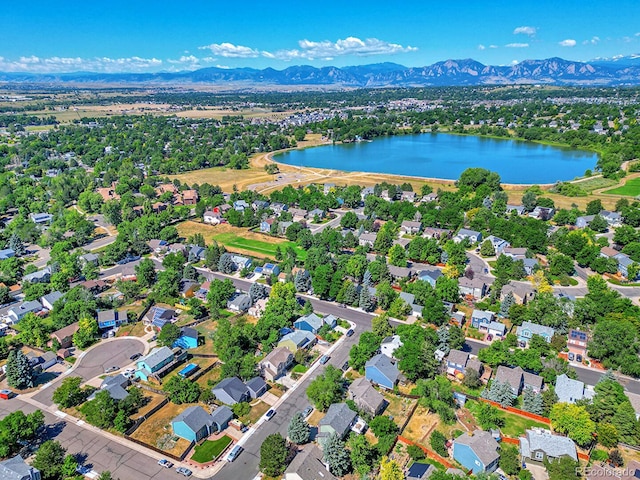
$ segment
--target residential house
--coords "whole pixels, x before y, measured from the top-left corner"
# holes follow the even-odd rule
[[[635,263],[629,256],[623,253],[619,253],[614,257],[618,262],[618,269],[622,275],[630,280],[636,280],[638,277],[630,279],[628,277],[628,270],[631,265]]]
[[[476,231],[463,228],[461,228],[458,232],[453,238],[454,242],[459,243],[468,238],[472,244],[482,242],[482,234]]]
[[[100,390],[94,391],[88,400],[93,400],[98,392],[103,390],[107,391],[111,398],[117,401],[124,400],[130,393],[125,389],[131,384],[130,380],[120,373],[118,375],[106,377],[102,382],[100,386]]]
[[[88,290],[95,295],[109,288],[109,284],[103,280],[88,280],[81,283],[79,285]]]
[[[148,381],[151,376],[158,373],[166,366],[175,360],[175,353],[168,347],[165,346],[161,347],[157,347],[152,350],[144,357],[136,363],[137,369],[135,373],[136,376],[144,381]]]
[[[402,201],[415,202],[416,198],[416,193],[412,191],[402,191],[400,196],[400,200]]]
[[[552,219],[555,213],[555,209],[551,208],[536,206],[533,211],[528,214],[529,217],[537,219],[546,221]]]
[[[63,297],[62,293],[58,291],[54,291],[40,298],[40,302],[44,308],[50,311],[54,310],[54,305],[56,301],[57,301]]]
[[[494,381],[509,384],[514,395],[518,396],[525,388],[530,387],[534,392],[538,393],[542,390],[543,378],[537,375],[526,372],[519,367],[511,368],[504,366],[499,366],[494,377]]]
[[[503,249],[502,254],[503,254],[515,260],[519,260],[527,258],[526,257],[527,248],[519,247],[508,247]]]
[[[344,439],[357,418],[357,413],[350,409],[346,403],[335,403],[330,405],[325,416],[318,422],[318,433],[316,438],[319,444],[323,446],[329,436],[336,434],[340,439]]]
[[[381,343],[380,350],[381,353],[389,358],[394,358],[394,353],[397,349],[403,345],[399,335],[389,336],[384,338]]]
[[[156,202],[151,205],[151,210],[155,213],[159,213],[166,210],[168,207],[167,203],[161,202]]]
[[[268,386],[264,380],[260,377],[254,377],[246,382],[246,387],[248,390],[251,398],[254,399],[258,398],[267,392]]]
[[[257,212],[257,211],[264,210],[268,209],[270,205],[268,201],[260,200],[254,200],[251,205],[253,210]]]
[[[203,215],[203,219],[204,223],[209,224],[217,225],[217,224],[221,223],[222,215],[221,213],[217,212],[217,213],[211,210],[206,210]]]
[[[339,480],[334,475],[330,473],[323,461],[323,455],[319,448],[315,445],[305,446],[303,451],[297,454],[284,473],[284,480]]]
[[[578,228],[584,228],[588,227],[595,217],[595,215],[586,215],[584,216],[580,216],[576,218],[575,225]]]
[[[27,464],[21,456],[17,454],[17,456],[10,458],[0,462],[0,477],[4,480],[41,480],[41,475],[39,470]]]
[[[144,322],[153,326],[160,330],[161,330],[164,325],[168,323],[173,323],[176,316],[176,312],[174,310],[156,306],[151,308],[147,313],[144,318]]]
[[[127,317],[126,312],[111,309],[107,310],[99,311],[97,321],[100,329],[106,329],[113,328],[119,326],[123,323],[127,323]]]
[[[278,225],[278,234],[281,235],[285,235],[286,231],[287,230],[289,226],[293,225],[293,222],[291,221],[286,221],[282,222],[279,222]]]
[[[323,318],[319,316],[314,313],[310,313],[300,318],[294,322],[294,328],[316,334],[324,324]]]
[[[257,318],[260,318],[264,312],[266,308],[266,305],[268,301],[268,297],[264,299],[258,299],[254,305],[249,308],[248,313],[250,315]]]
[[[252,260],[249,258],[243,256],[237,255],[232,255],[232,259],[235,265],[237,270],[243,270],[244,268],[248,268],[252,265]]]
[[[280,268],[279,266],[272,263],[266,263],[262,268],[262,274],[266,276],[277,275],[280,273]]]
[[[233,202],[233,209],[239,212],[244,212],[245,209],[249,208],[249,205],[245,200],[241,199]]]
[[[516,333],[519,342],[523,344],[528,345],[528,344],[534,335],[538,335],[544,339],[548,344],[556,331],[551,327],[544,326],[527,321],[524,321],[521,326],[517,326]]]
[[[509,214],[514,211],[519,215],[523,215],[525,212],[525,210],[524,206],[520,205],[512,205],[508,204],[506,207],[506,213]]]
[[[410,314],[416,317],[421,316],[424,307],[415,303],[415,295],[410,293],[404,292],[400,292],[399,296],[411,309]]]
[[[533,274],[535,270],[539,263],[537,259],[533,258],[526,258],[522,259],[525,272],[526,275],[529,276]]]
[[[183,205],[196,205],[198,201],[199,197],[198,192],[195,190],[189,189],[191,190],[184,190],[182,193],[182,201]]]
[[[188,251],[187,258],[192,262],[206,259],[206,248],[198,245],[191,244],[187,247]]]
[[[447,229],[438,228],[434,227],[425,227],[422,233],[422,237],[426,238],[435,239],[439,239],[448,237],[450,235],[451,231]]]
[[[259,366],[260,371],[264,378],[269,381],[274,381],[286,374],[287,370],[293,363],[294,357],[292,352],[287,347],[278,347],[273,350],[260,361]]]
[[[152,239],[147,242],[147,244],[153,253],[158,254],[162,254],[166,253],[169,247],[169,245],[167,241],[158,239]]]
[[[519,282],[510,281],[510,282],[502,287],[500,298],[501,301],[505,301],[504,300],[510,292],[514,299],[517,304],[525,305],[526,304],[535,298],[535,294],[536,292],[530,285]]]
[[[321,209],[317,208],[308,212],[308,218],[314,220],[316,217],[321,220],[324,219],[325,215],[325,211]]]
[[[421,222],[409,221],[406,220],[401,223],[400,230],[401,234],[415,235],[419,234],[420,230],[422,226]]]
[[[296,208],[289,208],[289,213],[291,213],[294,222],[302,222],[306,220],[308,216],[308,211],[304,209]]]
[[[275,215],[280,216],[282,212],[287,211],[288,211],[288,205],[285,204],[280,202],[275,202],[270,205],[270,209],[272,210]]]
[[[45,224],[49,224],[53,219],[53,215],[52,215],[48,213],[30,213],[29,216],[32,221],[33,222],[40,225]]]
[[[622,225],[623,220],[622,216],[619,212],[603,210],[598,214],[605,219],[610,227],[618,227]]]
[[[229,405],[233,405],[237,403],[246,402],[251,398],[249,390],[245,384],[237,377],[229,377],[231,378],[226,378],[219,382],[216,386],[212,388],[212,393],[215,395],[216,399],[225,404]]]
[[[590,387],[585,389],[585,385],[583,382],[569,378],[566,374],[563,374],[556,377],[555,392],[558,397],[558,401],[564,403],[574,403],[585,398],[593,398],[595,391]]]
[[[435,202],[438,200],[438,196],[437,193],[433,192],[423,196],[421,200],[423,202]]]
[[[212,414],[208,414],[201,406],[192,406],[182,412],[172,420],[172,428],[175,435],[190,441],[199,441],[206,438],[210,435],[225,429],[233,418],[233,413],[229,407],[225,406],[218,407]]]
[[[423,270],[418,273],[417,280],[424,281],[428,283],[435,288],[436,283],[437,279],[443,275],[441,269],[433,269],[431,270]]]
[[[365,412],[374,417],[381,414],[386,407],[387,403],[382,394],[380,394],[366,378],[360,377],[352,382],[348,389],[348,398],[354,401],[360,410]]]
[[[67,326],[50,334],[50,338],[54,341],[58,342],[60,346],[59,348],[68,348],[72,346],[73,336],[79,328],[77,321]]]
[[[378,354],[365,363],[365,377],[373,383],[387,389],[393,389],[400,377],[400,373],[397,366],[386,355]]]
[[[6,248],[8,249],[4,249],[0,250],[0,260],[5,260],[11,258],[15,256],[15,251],[10,248]]]
[[[234,312],[242,313],[247,311],[252,304],[251,298],[248,294],[240,293],[236,293],[232,298],[228,300],[227,305],[227,309]]]
[[[170,193],[174,194],[178,193],[178,189],[177,188],[174,184],[170,183],[165,183],[167,184],[162,184],[158,185],[155,189],[157,195],[160,196],[166,193]]]
[[[506,326],[502,323],[494,320],[487,325],[487,335],[492,337],[493,340],[500,339],[504,338],[506,331]]]
[[[288,349],[293,353],[302,348],[308,348],[315,344],[317,340],[315,336],[310,332],[299,330],[288,333],[281,338],[277,345],[279,347],[284,347]]]
[[[509,247],[511,245],[505,240],[500,238],[493,235],[491,235],[484,239],[490,241],[495,251],[496,255],[496,256],[500,256],[504,250],[504,249]]]
[[[375,233],[363,233],[358,237],[358,241],[360,246],[368,246],[372,249],[377,237],[377,233],[373,232]]]
[[[569,437],[552,434],[551,431],[541,428],[533,428],[526,430],[524,437],[520,437],[519,451],[523,462],[530,462],[541,465],[546,461],[554,461],[566,457],[578,462],[576,445]]]
[[[42,306],[39,301],[35,300],[31,301],[27,301],[13,307],[8,310],[7,315],[10,321],[15,324],[19,322],[22,318],[29,313],[36,314],[42,310]]]
[[[406,473],[405,480],[425,480],[429,478],[437,469],[432,465],[427,463],[416,462],[412,462]]]
[[[462,327],[465,321],[465,316],[463,312],[453,312],[451,313],[450,314],[450,320],[455,324],[460,327]]]
[[[173,243],[168,245],[168,253],[177,254],[181,254],[185,257],[187,257],[187,248],[184,244],[180,243]]]
[[[367,196],[372,195],[375,193],[374,187],[368,186],[370,187],[366,187],[361,190],[361,200],[364,201]]]
[[[23,283],[27,282],[32,283],[49,283],[52,274],[51,267],[48,266],[30,274],[24,275],[22,279]]]
[[[588,333],[584,331],[577,329],[570,329],[568,334],[568,338],[567,345],[569,352],[575,355],[579,355],[586,358],[587,350],[587,346],[589,338]]]
[[[89,264],[94,264],[92,265],[98,266],[99,260],[99,256],[95,254],[91,253],[87,253],[85,254],[80,256],[79,259],[80,262],[83,267]]]
[[[448,373],[452,375],[465,374],[469,368],[477,371],[480,376],[483,370],[482,363],[477,358],[471,357],[468,353],[455,349],[451,349],[447,357],[446,368]]]
[[[453,445],[453,458],[467,469],[472,471],[473,475],[482,472],[493,472],[498,466],[499,455],[498,453],[499,445],[490,432],[479,430],[463,434],[454,440]]]
[[[198,340],[199,334],[197,330],[193,328],[187,327],[182,327],[180,333],[180,337],[174,342],[173,347],[178,347],[186,350],[188,349],[197,348],[198,344]]]
[[[413,270],[407,267],[401,267],[393,265],[388,265],[388,269],[389,273],[393,280],[398,281],[402,279],[408,279],[412,278],[413,274]]]
[[[276,219],[273,218],[266,218],[260,222],[260,232],[265,233],[269,233],[271,232],[271,228]]]
[[[459,291],[462,296],[470,296],[477,300],[481,299],[486,295],[488,290],[488,286],[483,277],[475,276],[471,279],[464,276],[459,279]]]
[[[493,312],[489,311],[474,309],[471,317],[472,327],[473,327],[481,331],[487,331],[489,324],[493,321],[495,317]]]

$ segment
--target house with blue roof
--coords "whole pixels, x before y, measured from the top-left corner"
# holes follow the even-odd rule
[[[310,313],[300,318],[294,322],[294,328],[300,330],[307,331],[316,334],[324,324],[323,318],[319,316],[314,313]]]
[[[0,260],[5,260],[11,258],[15,256],[15,251],[10,248],[6,248],[8,249],[4,249],[0,250]]]
[[[225,406],[218,407],[212,414],[207,413],[201,406],[192,406],[182,412],[172,420],[172,428],[175,435],[184,439],[197,442],[215,433],[225,429],[233,418],[233,413],[229,407]]]
[[[297,352],[297,350],[304,348],[308,348],[315,344],[317,340],[314,334],[310,332],[301,330],[297,330],[283,336],[278,343],[276,347],[284,347],[288,349],[293,353]]]
[[[267,263],[263,265],[262,269],[262,273],[265,275],[278,275],[280,272],[280,268],[279,266],[272,263]]]
[[[417,279],[421,281],[425,281],[435,288],[437,279],[443,275],[440,269],[434,269],[432,270],[424,270],[419,272]]]
[[[151,308],[145,317],[146,321],[152,325],[160,330],[167,323],[172,323],[177,313],[174,310],[156,306]]]
[[[173,344],[173,348],[178,347],[186,350],[187,349],[197,348],[198,344],[198,331],[195,329],[187,327],[182,327],[180,336]]]
[[[136,365],[138,370],[135,372],[135,376],[145,381],[148,381],[150,377],[160,371],[164,367],[171,363],[175,358],[174,352],[168,347],[164,346],[155,348],[146,356],[139,360]]]
[[[465,433],[454,440],[453,445],[453,458],[467,469],[472,471],[473,475],[482,472],[493,472],[498,466],[499,455],[498,453],[499,445],[490,432],[479,430],[473,432]]]
[[[544,339],[548,343],[550,343],[555,331],[552,327],[544,326],[527,321],[524,321],[521,326],[518,326],[516,330],[516,334],[518,338],[518,341],[528,346],[528,344],[534,335],[538,335]]]
[[[400,372],[395,363],[392,362],[390,358],[382,354],[378,354],[365,363],[365,376],[369,381],[387,389],[393,389],[400,377]]]
[[[37,224],[43,224],[50,223],[53,219],[53,215],[52,215],[48,213],[30,213],[29,216],[32,221]]]
[[[490,311],[486,311],[474,309],[472,313],[471,321],[472,323],[472,327],[482,331],[486,331],[489,325],[494,319],[494,313]]]
[[[233,207],[236,211],[240,212],[244,212],[245,208],[249,208],[249,204],[244,200],[240,199],[242,200],[237,200],[233,202]]]
[[[24,275],[22,279],[23,283],[25,282],[36,283],[49,283],[51,277],[52,271],[50,266],[47,267],[32,273]]]

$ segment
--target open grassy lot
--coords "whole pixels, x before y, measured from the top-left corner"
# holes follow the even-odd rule
[[[216,459],[232,441],[230,437],[226,435],[214,441],[205,440],[202,444],[195,447],[195,451],[191,457],[192,460],[199,463],[206,463]]]
[[[579,186],[580,188],[589,193],[599,189],[615,186],[618,182],[615,180],[602,177],[593,177],[589,178],[572,182]]]
[[[221,372],[221,366],[216,366],[209,371],[205,374],[199,377],[196,381],[201,387],[206,388],[210,388],[209,383],[217,383],[218,380],[220,380]]]
[[[504,435],[516,438],[525,433],[525,430],[537,427],[548,429],[548,425],[514,414],[501,410],[499,410],[500,417],[504,419],[505,424],[500,429]],[[476,417],[480,407],[480,402],[468,400],[464,406]]]
[[[230,251],[242,254],[246,254],[261,258],[274,258],[277,246],[282,250],[288,247],[293,248],[298,254],[299,258],[304,259],[307,252],[294,243],[283,239],[268,236],[249,231],[244,228],[234,227],[227,224],[216,225],[214,226],[192,221],[186,221],[176,225],[180,236],[187,238],[197,233],[201,233],[204,237],[207,243],[211,243],[215,241],[223,245]]]
[[[141,417],[143,416],[164,400],[165,397],[159,394],[146,390],[142,390],[144,396],[147,403],[135,413],[132,417],[135,418]]]
[[[252,406],[250,411],[246,416],[240,417],[240,421],[246,425],[249,425],[255,423],[269,410],[270,406],[266,403],[262,401],[258,401],[255,405]]]
[[[622,186],[605,191],[601,193],[608,194],[630,196],[634,197],[640,195],[640,177],[627,180]]]
[[[133,433],[132,437],[147,444],[151,445],[171,454],[178,455],[182,454],[190,444],[187,440],[174,436],[171,426],[171,422],[176,416],[187,408],[193,404],[187,404],[177,405],[169,403],[162,408],[147,420],[141,424],[139,428]]]
[[[384,414],[393,416],[393,420],[398,426],[402,426],[409,414],[411,410],[417,401],[416,399],[410,399],[398,396],[390,392],[382,392],[384,397],[389,403],[384,413]]]
[[[418,443],[428,446],[430,433],[434,430],[439,422],[438,415],[419,405],[416,409],[410,420],[402,434],[405,437]]]
[[[127,324],[120,327],[116,334],[117,337],[128,336],[134,336],[141,337],[145,335],[145,325],[141,322],[137,322],[135,323]]]

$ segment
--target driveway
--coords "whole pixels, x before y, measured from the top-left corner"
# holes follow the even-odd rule
[[[85,382],[97,376],[104,374],[105,369],[115,365],[122,368],[132,363],[130,356],[137,353],[143,353],[145,349],[145,345],[143,341],[137,338],[120,338],[103,342],[87,351],[81,358],[77,360],[75,368],[70,371],[69,375],[82,377]],[[33,399],[45,405],[50,406],[53,404],[52,397],[54,391],[59,385],[64,377],[61,376],[33,396]]]

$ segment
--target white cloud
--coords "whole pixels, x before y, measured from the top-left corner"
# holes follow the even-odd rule
[[[477,48],[479,49],[477,50],[485,50],[486,48],[483,44],[479,44]]]
[[[637,34],[636,32],[634,36],[639,37],[640,37],[640,32],[637,32]]]
[[[363,40],[356,37],[348,37],[332,42],[327,40],[323,41],[311,41],[306,39],[298,41],[300,49],[285,49],[272,52],[262,52],[262,56],[288,61],[297,59],[316,60],[331,60],[339,56],[353,55],[358,56],[389,55],[401,53],[413,52],[418,50],[416,47],[400,45],[373,38]]]
[[[585,40],[581,43],[584,45],[595,45],[599,43],[600,42],[600,38],[597,36],[593,36],[592,38],[588,40]]]
[[[573,47],[577,44],[576,40],[572,39],[566,39],[564,40],[559,42],[559,45],[565,47]]]
[[[519,26],[514,29],[513,34],[523,34],[531,36],[535,35],[537,31],[537,27],[527,26]]]
[[[257,50],[246,46],[236,45],[226,42],[224,43],[207,45],[199,47],[199,49],[206,49],[211,51],[213,55],[221,56],[227,58],[254,58],[259,56],[260,52]]]
[[[530,44],[526,43],[508,43],[510,44],[506,44],[505,47],[510,48],[528,48]]]
[[[136,56],[123,58],[95,57],[91,58],[71,57],[60,57],[56,56],[43,58],[32,55],[13,60],[2,57],[0,59],[0,71],[11,72],[52,73],[58,73],[84,71],[110,73],[127,71],[128,72],[139,72],[151,70],[156,70],[162,66],[162,60],[154,58],[144,58]]]
[[[500,48],[496,45],[492,45],[494,44],[490,45],[489,46],[490,49],[495,49]]]

